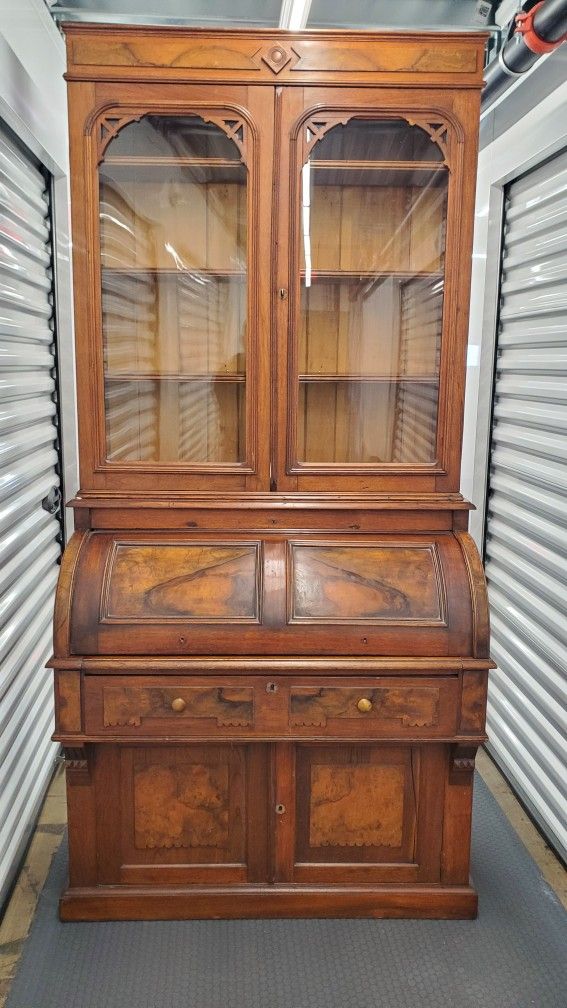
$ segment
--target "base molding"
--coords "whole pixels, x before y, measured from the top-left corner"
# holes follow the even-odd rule
[[[363,918],[472,919],[477,916],[478,898],[473,886],[393,885],[339,888],[319,886],[247,885],[227,888],[198,886],[157,888],[150,887],[98,886],[86,888],[68,888],[62,895],[59,906],[61,921],[222,919],[281,918]]]

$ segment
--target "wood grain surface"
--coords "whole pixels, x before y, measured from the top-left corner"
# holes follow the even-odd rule
[[[255,620],[258,616],[258,551],[254,545],[204,545],[155,543],[145,544],[123,544],[117,543],[109,559],[105,582],[106,591],[102,604],[103,620],[155,621],[175,619],[186,621],[197,620]]]
[[[362,682],[358,688],[350,689],[346,687],[291,687],[290,695],[291,725],[321,727],[326,725],[329,719],[342,718],[364,719],[371,721],[397,722],[406,727],[430,727],[438,724],[440,689],[433,687],[405,686],[382,688],[374,688]],[[371,710],[361,711],[357,705],[362,697],[370,702]]]
[[[292,620],[365,621],[406,621],[425,620],[431,622],[441,622],[443,618],[441,577],[433,548],[373,546],[348,547],[344,546],[297,546],[292,546],[292,565],[293,603]]]
[[[140,848],[205,847],[223,848],[227,845],[229,812],[228,805],[228,765],[207,765],[198,763],[166,765],[150,764],[136,770],[134,776],[135,845]]]
[[[243,727],[253,725],[253,688],[243,686],[239,688],[217,687],[208,688],[187,686],[184,681],[180,686],[165,688],[145,688],[138,686],[105,687],[103,691],[103,711],[104,727],[139,726],[146,720],[165,718],[178,720],[193,719],[211,719],[220,727]],[[176,709],[172,704],[181,702],[181,709]]]
[[[311,788],[309,844],[315,847],[325,846],[358,847],[371,846],[400,848],[402,840],[404,794],[404,771],[398,767],[365,766],[347,767],[318,764],[311,767]]]

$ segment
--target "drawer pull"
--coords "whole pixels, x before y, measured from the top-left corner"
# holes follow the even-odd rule
[[[185,710],[186,706],[186,701],[182,698],[179,697],[172,700],[171,703],[171,708],[174,712],[181,713]]]
[[[373,705],[371,700],[364,697],[359,699],[356,705],[358,710],[362,713],[367,713],[372,710]]]

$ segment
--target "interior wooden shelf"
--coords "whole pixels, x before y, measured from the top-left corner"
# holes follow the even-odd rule
[[[322,270],[312,269],[311,274],[311,280],[321,279],[342,280],[355,280],[368,278],[372,279],[381,278],[410,279],[422,277],[437,279],[442,279],[445,273],[441,271],[395,270],[380,270],[376,269],[364,270]],[[305,278],[305,271],[300,269],[300,274],[301,278]]]
[[[197,273],[212,277],[223,278],[244,278],[248,275],[245,270],[217,269],[188,264],[182,268],[172,267],[144,266],[102,266],[102,273],[131,276],[153,274],[177,276],[182,276],[186,273]]]
[[[122,166],[160,166],[184,166],[230,168],[242,168],[242,162],[237,159],[231,159],[165,155],[161,156],[125,155],[115,155],[104,158],[103,165]]]
[[[426,171],[440,170],[446,167],[443,161],[435,161],[419,162],[415,161],[357,160],[311,160],[309,164],[311,169],[372,170]]]
[[[104,374],[105,381],[130,381],[134,382],[153,381],[186,382],[215,383],[221,381],[235,383],[244,383],[247,377],[241,373],[220,372],[216,373],[179,373],[167,374],[156,372],[135,373],[131,372],[108,372]]]
[[[429,384],[438,384],[438,377],[433,375],[409,375],[397,374],[393,375],[381,374],[371,374],[367,375],[363,374],[325,373],[308,373],[299,375],[299,382],[327,382],[331,383],[340,382],[405,382]]]
[[[137,275],[156,274],[177,276],[194,272],[209,276],[223,278],[240,277],[244,278],[248,275],[245,270],[218,269],[193,265],[188,265],[182,269],[174,267],[140,266],[112,266],[102,265],[102,274]],[[390,277],[397,279],[412,279],[422,277],[441,279],[445,276],[442,271],[392,270],[370,270],[312,270],[311,275],[312,280],[326,279],[343,281],[370,278]],[[305,271],[301,269],[300,274],[301,278],[305,278]]]

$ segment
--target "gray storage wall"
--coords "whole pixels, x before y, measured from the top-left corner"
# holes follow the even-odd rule
[[[562,152],[506,187],[500,304],[486,525],[485,554],[492,620],[492,656],[498,664],[490,679],[488,719],[489,748],[553,846],[567,859],[567,529],[567,151]]]
[[[59,490],[58,468],[53,283],[49,189],[48,178],[0,124],[0,906],[7,894],[32,829],[39,804],[52,770],[57,747],[51,741],[53,710],[51,674],[44,666],[52,650],[52,621],[54,590],[59,567],[61,529],[58,510],[54,515],[45,509]]]

